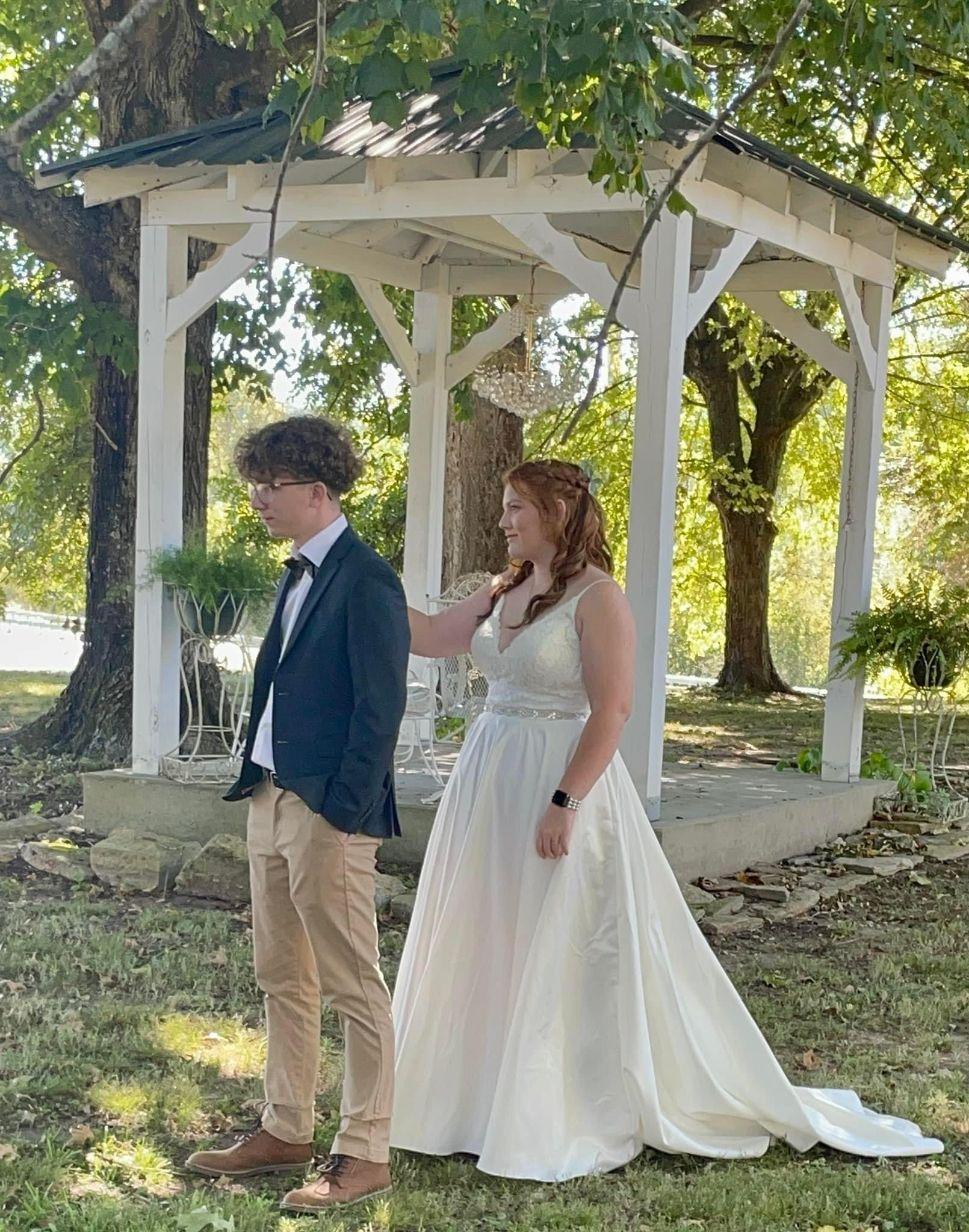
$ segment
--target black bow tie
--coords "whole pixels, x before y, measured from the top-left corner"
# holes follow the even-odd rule
[[[285,567],[293,574],[294,580],[299,580],[305,572],[312,578],[316,576],[317,566],[310,560],[301,554],[293,557],[289,557],[283,562]]]

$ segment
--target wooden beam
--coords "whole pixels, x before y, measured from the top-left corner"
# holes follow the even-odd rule
[[[124,168],[91,168],[80,175],[85,207],[91,207],[142,194],[168,185],[179,184],[196,187],[209,187],[224,179],[225,168],[214,169],[195,164],[190,166],[174,167],[135,166]]]
[[[247,203],[255,193],[264,187],[275,182],[275,177],[278,173],[278,167],[273,164],[246,164],[229,167],[226,179],[226,196],[229,201]]]
[[[600,185],[593,185],[585,175],[554,175],[546,177],[539,176],[512,187],[504,178],[408,182],[398,181],[377,193],[367,193],[363,184],[289,185],[280,196],[278,219],[300,223],[358,221],[386,218],[430,220],[447,217],[606,212],[614,214],[632,210],[641,216],[642,199],[628,194],[607,195]],[[226,199],[226,194],[216,189],[185,192],[176,187],[148,194],[147,223],[196,223],[252,221],[251,211],[269,211],[274,190],[265,188],[256,193],[248,208]]]
[[[539,175],[549,175],[556,155],[546,149],[520,149],[518,150],[509,150],[507,156],[507,180],[510,185],[516,186]]]
[[[395,361],[409,384],[413,386],[418,382],[418,356],[404,328],[399,321],[379,282],[370,279],[352,277],[353,283],[385,341]]]
[[[473,295],[489,296],[527,295],[534,289],[535,293],[563,295],[581,290],[560,274],[543,268],[533,271],[525,265],[490,265],[470,263],[446,263],[443,267],[446,273],[448,291],[452,296]],[[436,266],[425,267],[425,277],[429,277]]]
[[[687,335],[692,332],[739,268],[756,243],[756,237],[743,232],[735,232],[725,246],[717,250],[705,269],[697,271],[692,279],[687,316]]]
[[[572,238],[554,228],[544,213],[522,217],[517,215],[495,216],[495,220],[523,242],[539,259],[567,278],[570,282],[605,308],[609,305],[615,292],[616,282],[607,268],[583,255]],[[628,290],[623,292],[617,316],[618,321],[627,328],[634,329],[637,318],[635,310],[636,296]]]
[[[167,311],[167,337],[171,338],[184,329],[205,312],[234,283],[245,275],[267,255],[269,238],[269,221],[253,223],[245,235],[225,251],[219,260],[197,273],[190,284],[170,300]],[[283,238],[295,227],[296,223],[280,223],[276,233]]]
[[[871,387],[875,385],[877,360],[869,325],[865,318],[862,302],[853,279],[843,271],[834,268],[835,289],[851,342],[852,350],[858,365],[859,374]]]
[[[789,210],[792,215],[828,234],[834,231],[836,199],[828,192],[821,187],[796,178],[790,178]]]
[[[318,268],[350,276],[371,279],[386,285],[392,285],[411,290],[420,290],[424,266],[422,262],[384,253],[379,250],[328,238],[303,230],[293,230],[277,246],[278,255]]]
[[[941,245],[906,232],[899,231],[897,235],[895,255],[898,263],[917,270],[938,279],[944,279],[957,254]]]
[[[756,235],[759,240],[789,251],[797,256],[829,266],[838,268],[881,285],[890,286],[894,275],[894,263],[880,254],[868,250],[843,236],[832,234],[793,215],[781,213],[752,198],[708,180],[689,180],[682,185],[682,193],[696,209],[700,217],[722,226]]]
[[[812,359],[827,371],[850,387],[855,379],[856,364],[852,354],[837,345],[827,333],[810,324],[801,312],[787,304],[777,292],[733,292],[737,297],[784,337],[790,340]]]
[[[523,332],[524,319],[520,310],[510,310],[502,313],[486,328],[478,333],[458,352],[449,355],[446,365],[446,383],[449,390],[476,370],[479,365],[490,355],[506,346]],[[554,300],[556,296],[535,296],[545,304]]]
[[[731,292],[796,290],[823,291],[833,291],[833,276],[829,267],[801,259],[767,259],[741,265],[728,282],[726,289]]]
[[[508,244],[500,244],[491,239],[470,234],[465,230],[458,231],[451,228],[422,220],[410,220],[407,224],[409,230],[477,251],[515,263],[529,263],[531,256],[526,247],[515,248]],[[460,220],[472,223],[480,220]]]

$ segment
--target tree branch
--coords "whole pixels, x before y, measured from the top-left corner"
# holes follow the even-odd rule
[[[0,157],[9,163],[17,158],[24,144],[60,114],[108,67],[129,54],[129,43],[138,27],[151,15],[162,8],[170,0],[138,0],[133,8],[97,45],[91,53],[42,101],[0,133]]]
[[[566,441],[591,403],[600,375],[605,344],[609,329],[616,319],[616,313],[633,267],[640,256],[647,238],[668,202],[697,158],[749,99],[771,80],[775,69],[800,20],[812,5],[813,0],[799,0],[794,12],[779,33],[772,49],[760,70],[749,83],[710,123],[696,140],[655,199],[616,286],[597,338],[594,369],[584,396],[568,425],[561,440]]]
[[[79,197],[62,195],[52,190],[36,190],[23,175],[11,169],[0,159],[0,223],[17,231],[24,243],[40,258],[51,263],[92,298],[104,298],[107,291],[101,264],[104,230],[100,207],[86,211]]]
[[[286,174],[291,163],[295,147],[300,138],[300,130],[311,103],[322,83],[326,68],[328,23],[327,0],[315,0],[316,8],[314,60],[310,85],[295,114],[292,119],[286,144],[281,157],[279,172],[269,212],[270,222],[266,261],[269,294],[273,295],[274,288],[272,267],[279,206]]]
[[[38,442],[45,431],[46,423],[45,407],[38,391],[34,389],[34,396],[38,411],[38,422],[33,435],[28,443],[9,461],[0,473],[0,488],[4,484],[16,465],[31,451]]]

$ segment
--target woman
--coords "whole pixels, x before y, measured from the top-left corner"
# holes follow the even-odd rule
[[[398,1059],[392,1146],[433,1154],[472,1153],[483,1171],[503,1176],[555,1181],[623,1166],[645,1147],[712,1157],[759,1157],[775,1136],[804,1151],[819,1141],[859,1155],[919,1155],[943,1149],[908,1121],[872,1114],[852,1092],[793,1088],[697,927],[616,750],[631,704],[635,636],[628,604],[612,573],[602,514],[582,470],[565,462],[526,462],[506,475],[502,526],[514,564],[500,579],[438,616],[409,611],[414,653],[437,657],[469,652],[490,683],[486,709],[472,727],[438,809],[394,996]]]

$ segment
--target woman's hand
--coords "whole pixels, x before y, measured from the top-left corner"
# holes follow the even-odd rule
[[[539,855],[543,858],[557,859],[568,854],[572,829],[575,817],[575,810],[550,804],[540,822],[536,834],[536,848]]]

